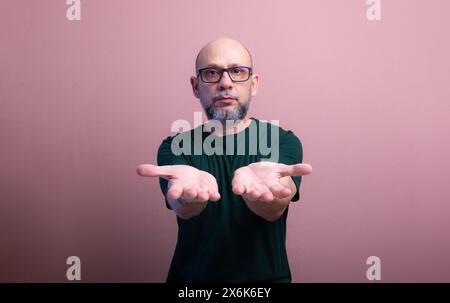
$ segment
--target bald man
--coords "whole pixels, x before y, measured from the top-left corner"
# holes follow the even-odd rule
[[[285,245],[288,207],[291,202],[299,200],[299,189],[302,176],[312,172],[311,166],[302,163],[302,144],[292,131],[247,116],[251,98],[256,95],[260,78],[253,70],[252,58],[248,50],[239,42],[229,38],[221,38],[210,42],[199,51],[196,61],[196,75],[190,79],[194,95],[198,98],[209,120],[200,126],[203,142],[210,136],[222,139],[221,152],[196,155],[192,153],[179,154],[174,152],[173,142],[181,136],[193,137],[196,129],[168,137],[162,143],[158,151],[157,165],[141,164],[137,169],[140,176],[160,177],[160,185],[168,208],[176,213],[179,230],[177,244],[166,282],[291,282],[291,277]],[[279,139],[276,146],[278,154],[277,161],[265,161],[260,151],[250,152],[253,146],[259,146],[261,138],[271,140],[275,131]],[[245,153],[237,153],[238,145],[244,146]],[[211,121],[222,127],[207,127]],[[235,149],[230,152],[230,141]],[[267,133],[262,129],[271,129]],[[257,128],[257,133],[251,132]]]

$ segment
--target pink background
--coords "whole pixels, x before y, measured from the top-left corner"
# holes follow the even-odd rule
[[[367,21],[365,0],[251,1],[168,1],[82,0],[81,22],[67,21],[65,0],[1,0],[0,9],[0,281],[66,281],[66,257],[73,255],[81,257],[83,282],[129,281],[134,282],[164,282],[175,244],[177,227],[174,214],[165,208],[157,180],[138,177],[134,168],[141,163],[155,163],[157,147],[164,138],[171,134],[170,125],[176,119],[185,119],[193,123],[193,112],[202,108],[191,92],[189,82],[197,52],[209,40],[222,36],[230,36],[243,42],[252,51],[256,71],[261,75],[261,87],[251,106],[250,115],[262,119],[278,119],[283,128],[293,130],[304,143],[304,162],[314,165],[314,174],[303,179],[301,202],[289,208],[287,245],[294,282],[366,282],[367,256],[381,257],[383,282],[417,282],[450,281],[450,185],[450,141],[450,42],[450,1],[407,0],[383,1],[381,21]]]

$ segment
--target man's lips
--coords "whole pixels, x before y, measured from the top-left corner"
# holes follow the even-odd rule
[[[217,99],[214,103],[215,106],[226,106],[234,104],[237,101],[234,98],[225,97]]]

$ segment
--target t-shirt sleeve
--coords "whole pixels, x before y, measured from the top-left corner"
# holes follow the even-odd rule
[[[291,131],[288,131],[280,138],[279,163],[290,165],[301,163],[303,159],[303,151],[301,142],[297,136]],[[300,193],[299,191],[302,178],[301,176],[294,176],[292,178],[295,184],[296,188],[296,192],[294,196],[291,201],[294,202],[300,200]]]
[[[158,150],[157,158],[157,162],[158,166],[169,165],[191,165],[184,155],[175,155],[172,151],[171,146],[173,138],[174,137],[170,137],[170,136],[163,140]],[[160,177],[159,180],[161,190],[164,196],[165,201],[167,209],[171,209],[166,196],[168,188],[168,180]]]

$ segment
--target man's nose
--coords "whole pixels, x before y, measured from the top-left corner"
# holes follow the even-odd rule
[[[224,71],[221,78],[219,82],[218,81],[219,90],[227,90],[232,88],[233,86],[233,82],[230,77],[228,73],[225,71]]]

